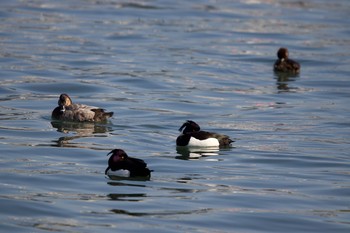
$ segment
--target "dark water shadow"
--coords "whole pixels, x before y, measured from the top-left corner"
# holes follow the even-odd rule
[[[131,181],[149,181],[150,179],[150,177],[127,177],[112,175],[107,175],[110,180],[117,181],[124,181],[122,180],[126,181],[128,180]],[[115,183],[109,182],[108,183],[108,184],[112,185]]]
[[[297,91],[296,90],[297,88],[288,86],[290,83],[296,81],[297,78],[299,78],[299,74],[278,72],[274,72],[274,79],[276,79],[276,88],[279,90],[278,93],[289,92]]]
[[[114,186],[125,186],[138,187],[142,187],[144,188],[148,186],[144,185],[138,184],[127,183],[115,181],[111,181],[106,183],[109,185]]]
[[[191,210],[184,211],[186,210],[174,211],[168,211],[150,212],[149,213],[145,212],[133,212],[120,209],[111,209],[110,211],[116,214],[120,214],[132,216],[164,216],[179,215],[183,215],[202,214],[207,213],[213,209],[210,208],[203,208],[205,209]]]
[[[142,201],[148,196],[144,193],[111,193],[106,196],[111,200],[116,201],[126,201],[137,202]]]

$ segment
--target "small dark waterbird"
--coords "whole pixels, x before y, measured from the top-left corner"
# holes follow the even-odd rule
[[[298,74],[300,71],[300,64],[297,62],[291,59],[289,59],[289,52],[287,48],[280,48],[277,53],[277,55],[278,59],[275,61],[274,66],[274,71],[277,72],[283,72],[287,73]]]
[[[107,154],[107,156],[111,154],[112,154],[109,159],[108,162],[108,166],[105,171],[105,174],[108,175],[110,174],[110,170],[114,172],[119,171],[124,172],[119,176],[130,177],[150,177],[153,170],[148,169],[146,164],[143,160],[135,158],[129,157],[124,150],[120,149],[115,149],[113,150]],[[118,173],[116,173],[116,176],[118,176]],[[111,173],[111,175],[115,175],[113,174]]]

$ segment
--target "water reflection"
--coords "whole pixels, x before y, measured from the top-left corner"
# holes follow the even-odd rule
[[[219,155],[218,153],[219,151],[219,147],[204,147],[206,148],[198,147],[184,147],[178,146],[176,149],[177,153],[181,155],[175,157],[176,159],[187,160],[193,160],[198,159],[202,157],[212,156]]]
[[[147,195],[143,193],[127,193],[129,194],[122,193],[124,194],[116,193],[112,193],[107,195],[111,200],[118,201],[127,201],[138,202],[143,200]]]
[[[164,190],[169,192],[169,194],[190,194],[203,192],[207,191],[206,189],[198,188],[190,188],[172,187],[162,187],[158,189],[160,190]],[[177,199],[192,199],[193,197],[189,195],[176,195]],[[194,185],[189,181],[184,181],[178,180],[177,182],[180,184],[185,184]]]
[[[63,147],[80,148],[91,148],[91,145],[87,146],[83,146],[83,145],[79,143],[75,143],[71,142],[72,140],[77,139],[84,137],[88,137],[87,136],[83,136],[77,135],[75,136],[69,136],[61,137],[56,140],[52,140],[52,141],[54,144],[53,146],[59,147]]]
[[[287,73],[278,72],[274,72],[275,76],[277,89],[278,89],[280,93],[283,92],[288,92],[292,90],[290,89],[295,89],[297,88],[292,88],[288,86],[289,82],[295,81],[298,76],[299,78],[299,74]]]
[[[127,186],[140,187],[144,188],[147,187],[146,185],[136,184],[120,182],[116,181],[112,181],[113,182],[107,182],[108,185],[115,186]],[[113,180],[113,179],[118,180],[130,180],[139,181],[141,180],[137,180],[134,178],[127,178],[121,179],[121,177],[109,177]]]
[[[125,210],[119,209],[111,209],[110,211],[116,214],[122,214],[132,216],[145,216],[150,215],[149,213],[135,212],[130,212]]]
[[[144,212],[132,212],[120,209],[113,209],[110,211],[116,214],[123,214],[133,216],[160,216],[179,215],[185,215],[200,214],[207,213],[213,209],[209,208],[205,208],[203,209],[194,210],[182,211],[167,211],[150,213]]]
[[[149,175],[148,177],[127,177],[115,175],[106,175],[112,180],[123,180],[140,181],[149,181],[150,179]],[[111,182],[107,184],[114,185],[119,185],[113,182]]]
[[[65,133],[74,132],[82,136],[93,135],[91,134],[100,133],[105,133],[113,130],[108,126],[103,124],[99,124],[91,122],[77,122],[57,121],[51,121],[51,125],[59,132]]]
[[[60,137],[56,140],[53,140],[54,144],[53,146],[60,147],[84,148],[93,148],[93,144],[89,143],[85,145],[81,143],[73,143],[72,141],[76,139],[83,138],[91,137],[95,134],[104,133],[108,132],[113,131],[111,127],[107,125],[99,124],[91,122],[77,122],[55,121],[51,121],[51,125],[55,128],[60,132],[67,134],[72,132],[76,134],[72,136],[66,136]]]

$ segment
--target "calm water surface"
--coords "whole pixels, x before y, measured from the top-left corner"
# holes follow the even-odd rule
[[[350,228],[350,104],[350,18],[350,1],[330,1],[319,0],[305,1],[132,1],[94,0],[82,1],[9,0],[0,2],[0,150],[0,232],[183,232],[349,232]],[[70,94],[74,101],[103,107],[116,113],[107,124],[51,123],[50,115],[57,102],[59,94],[64,92]],[[178,150],[175,145],[178,129],[184,121],[190,119],[197,121],[203,129],[227,134],[236,140],[232,147],[218,151]],[[145,160],[154,171],[150,180],[112,180],[104,175],[109,150],[122,147],[128,154]],[[277,48],[287,45],[291,56],[302,64],[301,74],[295,77],[272,73]]]

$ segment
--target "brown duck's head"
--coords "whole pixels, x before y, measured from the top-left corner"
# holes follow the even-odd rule
[[[280,59],[288,59],[289,53],[287,48],[280,48],[277,53],[277,57]]]
[[[180,133],[182,130],[183,134],[191,132],[195,132],[200,131],[200,127],[196,122],[189,120],[187,120],[179,129]]]
[[[72,103],[72,101],[70,97],[66,94],[61,94],[58,101],[58,105],[61,106],[70,106]]]
[[[123,161],[128,158],[128,156],[124,150],[120,149],[115,149],[113,150],[107,154],[107,156],[111,154],[112,154],[110,158],[111,162],[116,162]]]

